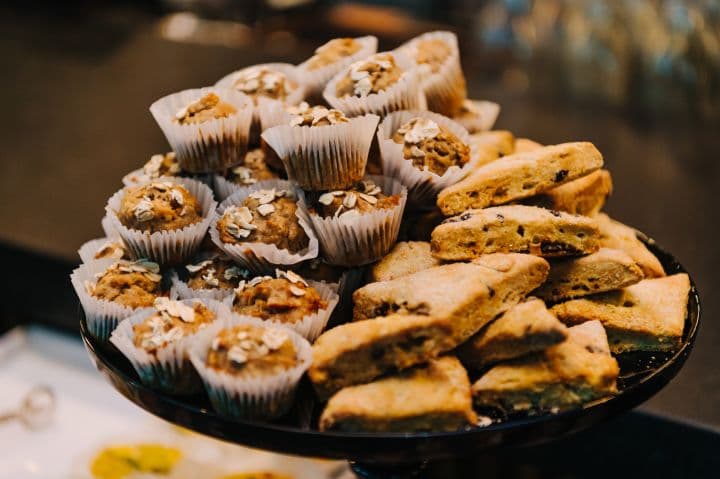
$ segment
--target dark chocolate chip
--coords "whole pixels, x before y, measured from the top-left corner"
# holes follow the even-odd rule
[[[560,170],[556,173],[554,181],[556,182],[560,182],[564,180],[568,175],[568,170]]]

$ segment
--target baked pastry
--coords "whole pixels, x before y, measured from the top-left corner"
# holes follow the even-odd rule
[[[314,55],[307,60],[304,64],[304,68],[310,71],[317,70],[339,62],[348,57],[350,57],[360,50],[362,45],[353,38],[337,38],[329,41],[316,49]]]
[[[197,199],[182,184],[159,181],[155,181],[150,183],[135,187],[130,187],[126,190],[117,214],[118,218],[123,225],[130,229],[152,233],[161,231],[178,230],[201,221],[203,214],[201,207]]]
[[[121,260],[113,264],[99,274],[95,283],[86,282],[85,287],[90,295],[96,298],[117,303],[134,309],[152,306],[158,296],[162,295],[160,268],[158,264],[143,259],[136,261]]]
[[[603,163],[602,155],[591,142],[576,142],[543,147],[529,152],[509,155],[501,162],[492,162],[472,172],[468,177],[454,185],[448,187],[438,195],[437,204],[444,214],[448,216],[460,213],[468,209],[474,209],[503,204],[529,197],[546,191],[599,169]]]
[[[232,293],[234,289],[238,287],[241,281],[250,278],[250,272],[246,269],[239,267],[227,256],[216,253],[210,255],[206,254],[201,256],[194,262],[179,268],[179,273],[174,273],[171,278],[172,284],[171,294],[181,299],[200,298],[222,300]]]
[[[452,431],[477,423],[477,417],[473,410],[467,373],[455,357],[444,357],[431,361],[427,366],[420,366],[392,376],[367,384],[345,388],[331,398],[320,418],[320,431],[334,430],[353,432],[402,432],[425,431]]]
[[[268,166],[267,153],[261,148],[256,148],[247,152],[242,162],[226,170],[225,175],[215,175],[214,180],[214,186],[216,194],[222,201],[241,188],[247,186],[253,185],[263,181],[270,180],[280,179],[279,175]]]
[[[685,274],[676,274],[662,278],[648,279],[621,290],[570,301],[556,305],[551,310],[562,321],[568,324],[574,324],[596,320],[600,321],[607,331],[611,350],[615,353],[640,350],[647,351],[672,351],[680,346],[684,329],[690,285],[689,277]]]
[[[514,136],[510,131],[502,130],[495,130],[493,131],[485,131],[473,134],[470,137],[471,145],[476,149],[478,157],[476,164],[478,167],[494,161],[500,158],[516,153],[515,148],[515,140]]]
[[[143,167],[128,174],[123,179],[124,186],[134,186],[151,181],[156,180],[161,177],[166,176],[170,177],[183,175],[175,153],[173,151],[163,154],[156,154],[151,156],[150,160],[143,165]]]
[[[643,279],[643,273],[630,256],[623,251],[606,248],[600,248],[597,252],[581,257],[554,260],[550,262],[551,266],[547,281],[539,288],[533,294],[552,302],[619,289],[637,283]]]
[[[454,347],[455,343],[452,338],[453,328],[448,319],[441,319],[430,316],[414,315],[389,315],[389,316],[343,324],[327,331],[318,337],[313,346],[313,362],[308,374],[319,397],[325,399],[344,387],[368,382],[387,372],[399,370],[424,362]]]
[[[563,342],[567,337],[567,327],[548,311],[542,300],[534,298],[529,299],[511,308],[459,347],[457,353],[462,362],[467,368],[480,369],[490,364],[524,356],[542,351],[553,345]]]
[[[177,111],[173,119],[177,123],[181,125],[200,124],[211,120],[215,120],[229,117],[237,113],[237,110],[232,104],[224,102],[215,92],[209,92],[197,100],[190,103]]]
[[[509,309],[545,280],[549,267],[546,261],[536,256],[516,254],[484,255],[473,263],[455,263],[435,267],[389,281],[371,283],[357,290],[353,295],[354,304],[353,319],[357,321],[395,313],[400,314],[426,315],[451,321],[458,344],[477,332],[499,314]]]
[[[186,304],[163,297],[158,297],[154,302],[154,312],[146,317],[141,321],[133,325],[132,329],[134,334],[133,342],[135,347],[144,349],[149,355],[157,355],[159,351],[176,341],[180,339],[196,333],[216,319],[216,315],[199,300],[195,300],[190,304]]]
[[[563,342],[547,349],[537,357],[530,357],[494,366],[472,385],[474,404],[482,408],[496,408],[508,413],[525,412],[531,414],[546,411],[556,411],[574,408],[590,401],[613,395],[616,391],[616,381],[619,371],[617,361],[611,356],[605,331],[597,320],[567,329],[568,338]]]
[[[555,210],[563,211],[573,214],[592,216],[599,212],[612,192],[612,180],[610,174],[607,170],[602,169],[593,172],[585,176],[551,189],[544,193],[535,197],[528,198],[524,203]]]
[[[98,238],[100,239],[91,240],[83,244],[79,250],[78,253],[83,263],[104,259],[109,259],[118,260],[122,259],[131,260],[131,253],[120,238]]]
[[[468,260],[487,253],[504,252],[528,253],[548,257],[588,254],[597,251],[599,247],[599,233],[597,222],[590,218],[530,206],[516,205],[509,205],[469,211],[448,219],[433,231],[431,245],[433,256],[443,260]]]
[[[454,114],[453,119],[462,125],[472,134],[490,130],[493,126],[500,112],[500,105],[494,102],[465,99],[462,103],[459,110]]]
[[[410,161],[414,167],[423,171],[429,171],[439,176],[444,175],[448,168],[453,167],[461,168],[470,161],[470,149],[469,145],[460,140],[452,131],[429,118],[414,118],[400,126],[392,136],[394,142],[402,145],[404,159]]]
[[[294,66],[281,63],[269,63],[247,67],[227,75],[217,82],[218,87],[232,88],[248,96],[257,104],[259,98],[263,97],[293,104],[301,101],[304,91],[301,86]]]
[[[525,138],[516,138],[514,148],[515,148],[514,153],[523,153],[535,150],[543,147],[543,145],[535,141]]]
[[[441,261],[432,256],[429,242],[415,241],[408,242],[398,242],[389,253],[376,263],[372,267],[369,272],[369,277],[371,282],[382,281],[388,281],[421,271],[441,264]]]
[[[665,276],[665,272],[660,262],[638,238],[636,230],[613,219],[602,213],[598,213],[595,217],[599,227],[600,233],[600,246],[621,250],[627,253],[637,264],[642,270],[646,278],[660,277]]]

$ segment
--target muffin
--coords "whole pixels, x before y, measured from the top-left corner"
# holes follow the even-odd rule
[[[301,101],[304,91],[293,65],[278,63],[271,63],[252,66],[233,72],[217,82],[217,86],[235,89],[250,97],[256,105],[259,98],[264,97],[292,104]]]
[[[87,242],[82,245],[78,252],[82,262],[85,263],[97,260],[106,259],[120,260],[121,259],[128,260],[132,259],[130,252],[120,238],[99,238]]]
[[[458,111],[454,114],[453,119],[464,127],[471,134],[487,131],[491,130],[500,112],[500,106],[496,103],[485,101],[480,101],[465,99],[462,103]]]
[[[444,175],[448,168],[455,166],[461,168],[470,161],[470,148],[468,144],[463,142],[449,129],[428,118],[415,118],[402,125],[395,133],[392,138],[394,142],[402,145],[404,159],[411,161],[413,166],[422,171],[429,171],[439,176]]]
[[[179,268],[179,274],[175,273],[172,278],[173,290],[179,298],[186,299],[195,297],[221,300],[232,294],[234,289],[238,287],[241,281],[247,279],[250,275],[249,271],[236,265],[229,257],[218,254],[214,254],[202,260]]]
[[[184,171],[195,173],[205,173],[219,171],[239,163],[247,150],[250,126],[252,119],[252,100],[236,90],[203,88],[187,90],[164,97],[152,104],[150,110],[176,154],[179,167]]]
[[[144,164],[141,168],[131,172],[124,177],[122,181],[125,186],[134,186],[152,181],[164,176],[170,177],[181,176],[182,172],[176,155],[173,151],[163,154],[158,154],[152,155],[149,161]]]
[[[256,148],[247,152],[241,163],[228,169],[224,175],[216,175],[214,181],[215,191],[220,199],[225,199],[242,187],[252,185],[262,181],[268,180],[279,179],[279,175],[270,168],[266,160],[266,153],[260,148]]]
[[[143,185],[128,188],[122,199],[118,215],[119,220],[125,227],[135,230],[153,233],[157,231],[178,230],[202,220],[202,211],[197,199],[181,184],[157,181]]]
[[[216,315],[198,300],[191,305],[186,305],[181,302],[171,300],[167,298],[157,298],[154,304],[155,312],[132,327],[134,335],[133,342],[135,347],[144,349],[150,355],[157,356],[158,351],[181,338],[192,335],[215,320]]]

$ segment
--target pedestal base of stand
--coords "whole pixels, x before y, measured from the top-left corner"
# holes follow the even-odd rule
[[[423,461],[415,463],[387,464],[379,463],[374,463],[356,462],[350,461],[350,467],[357,477],[365,479],[406,479],[418,477],[427,465],[427,461]]]

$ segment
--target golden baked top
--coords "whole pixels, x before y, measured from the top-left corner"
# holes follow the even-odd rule
[[[306,65],[308,70],[313,71],[332,64],[356,53],[361,48],[361,44],[352,38],[337,38],[329,41],[315,50],[315,54],[307,61]]]
[[[227,103],[223,102],[217,94],[210,92],[201,98],[187,105],[176,112],[174,119],[177,123],[184,125],[202,123],[210,120],[226,118],[238,112],[233,106]]]
[[[239,267],[228,258],[218,255],[195,264],[187,264],[185,267],[189,274],[187,282],[188,286],[193,289],[212,289],[216,288],[231,289],[238,287],[240,281],[247,278],[250,273],[246,270]]]
[[[344,97],[349,96],[364,97],[376,93],[382,92],[397,82],[403,74],[402,69],[396,64],[394,56],[390,53],[380,53],[363,60],[353,63],[350,67],[346,75],[337,82],[336,87],[336,93],[337,97]]]
[[[337,217],[348,218],[378,210],[394,208],[400,201],[400,195],[396,194],[388,196],[383,193],[380,187],[371,180],[364,180],[347,189],[331,191],[321,194],[314,203],[311,213],[317,214],[324,218],[332,216]]]
[[[261,96],[280,100],[284,100],[290,92],[296,89],[297,85],[292,81],[283,73],[265,66],[257,66],[244,69],[238,73],[233,83],[233,87],[238,90],[251,97],[255,101]]]
[[[152,354],[169,344],[184,337],[195,333],[213,321],[216,315],[198,300],[194,300],[192,306],[160,296],[154,302],[155,313],[149,316],[141,322],[133,326],[134,340],[134,345]]]
[[[420,170],[429,171],[441,176],[452,166],[462,167],[470,161],[470,147],[464,143],[453,133],[445,127],[438,124],[433,120],[425,118],[415,118],[402,125],[394,134],[392,139],[396,143],[403,145],[403,155],[405,159],[412,161],[413,165]]]
[[[156,181],[151,183],[127,188],[126,192],[121,201],[120,209],[117,213],[120,222],[128,228],[152,233],[157,231],[178,230],[202,220],[202,210],[196,198],[181,184]]]
[[[296,106],[290,106],[285,109],[291,114],[290,126],[325,126],[349,122],[348,118],[339,110],[335,109],[329,109],[321,105],[315,106],[310,106],[307,102],[303,102]]]
[[[94,253],[93,259],[124,259],[129,260],[130,258],[129,253],[122,240],[118,238],[119,239],[109,239],[98,247]]]
[[[259,181],[279,178],[277,174],[270,170],[267,164],[265,152],[260,148],[256,148],[248,151],[242,163],[229,169],[226,173],[225,177],[232,182],[241,185],[249,185],[257,183]]]
[[[85,287],[89,294],[97,298],[118,303],[128,307],[135,308],[152,306],[157,296],[161,295],[161,279],[159,264],[142,259],[137,261],[130,261],[122,260],[115,263],[98,275],[97,283],[86,282]]]
[[[427,65],[432,73],[437,73],[445,61],[451,54],[451,47],[444,40],[436,38],[431,39],[426,39],[418,41],[416,45],[415,61],[421,65]]]

